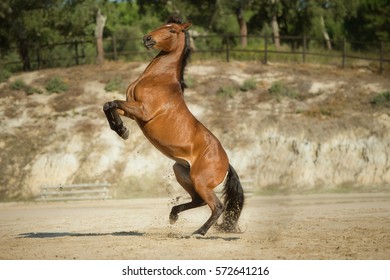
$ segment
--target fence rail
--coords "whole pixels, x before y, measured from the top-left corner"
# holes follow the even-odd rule
[[[328,50],[323,46],[325,41],[321,41],[305,36],[279,36],[282,43],[282,48],[277,49],[273,43],[275,38],[269,35],[247,35],[248,43],[252,42],[247,48],[240,48],[236,42],[243,36],[228,34],[220,35],[204,35],[190,36],[195,45],[194,56],[205,54],[218,54],[223,57],[228,62],[240,54],[251,54],[255,55],[255,59],[265,64],[280,57],[284,58],[288,56],[302,57],[295,60],[303,63],[307,63],[309,57],[318,57],[331,59],[333,64],[335,63],[343,68],[347,66],[347,61],[355,60],[364,61],[368,63],[376,63],[379,72],[383,73],[386,63],[390,65],[390,42],[349,42],[344,39],[340,41],[331,41],[334,50]],[[42,46],[30,52],[29,63],[35,65],[35,69],[51,67],[58,67],[57,62],[62,61],[66,61],[64,66],[77,65],[87,63],[93,63],[96,56],[95,41],[86,39],[52,45]],[[123,58],[132,60],[136,57],[146,57],[150,58],[153,54],[143,49],[138,49],[142,43],[142,38],[133,38],[119,39],[115,37],[105,38],[105,55],[107,59],[117,60]],[[0,60],[0,66],[24,64],[21,60],[5,61]],[[363,46],[370,50],[361,52],[353,51],[348,46],[352,44]],[[126,44],[132,45],[126,49]],[[310,47],[311,44],[316,45],[316,47]]]
[[[82,184],[64,185],[46,186],[42,186],[40,194],[36,198],[37,201],[56,201],[79,200],[102,200],[111,199],[109,192],[110,184],[106,183],[100,183],[98,184]]]

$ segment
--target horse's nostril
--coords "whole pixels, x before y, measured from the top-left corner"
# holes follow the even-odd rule
[[[150,35],[146,35],[144,38],[144,41],[148,42],[146,41],[151,41],[152,37]]]

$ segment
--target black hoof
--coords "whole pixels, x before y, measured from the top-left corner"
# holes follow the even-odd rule
[[[121,131],[118,132],[118,135],[125,140],[128,139],[129,135],[129,129],[123,126],[123,129],[122,127]]]
[[[179,218],[178,214],[174,213],[170,213],[169,217],[170,223],[170,224],[174,224],[178,219]]]
[[[192,234],[193,237],[197,237],[201,236],[203,237],[206,233],[204,230],[200,229],[199,229],[194,232]]]

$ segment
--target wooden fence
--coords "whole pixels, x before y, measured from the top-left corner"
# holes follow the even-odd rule
[[[236,59],[237,55],[242,54],[241,60],[247,59],[260,61],[265,64],[280,57],[283,59],[287,57],[301,57],[293,61],[307,63],[309,57],[326,58],[332,60],[332,63],[344,68],[348,65],[348,61],[356,60],[375,64],[379,72],[383,73],[386,64],[390,64],[390,42],[383,41],[374,43],[360,42],[349,42],[344,39],[340,41],[332,41],[332,45],[335,46],[334,50],[329,51],[324,48],[318,47],[326,44],[315,39],[304,36],[280,36],[280,39],[283,43],[281,49],[276,49],[273,42],[273,37],[269,35],[247,36],[248,43],[257,41],[246,48],[241,48],[235,43],[242,36],[229,34],[223,35],[200,35],[191,37],[195,45],[203,41],[203,48],[197,48],[193,53],[194,58],[203,54],[211,54],[213,58],[217,55],[227,62],[233,59]],[[52,67],[59,67],[59,61],[66,61],[63,66],[67,66],[92,63],[94,62],[96,56],[95,45],[95,41],[86,39],[47,46],[43,46],[30,52],[29,62],[35,66],[31,68],[36,69]],[[123,58],[127,60],[133,60],[137,57],[147,58],[150,59],[155,53],[143,50],[126,49],[122,47],[128,42],[137,45],[142,46],[142,38],[133,38],[119,39],[115,37],[105,38],[105,55],[106,59],[118,60]],[[23,64],[21,60],[7,61],[5,62],[0,59],[0,66]],[[58,54],[58,50],[55,56],[46,59],[44,53],[53,52],[58,48],[62,48],[63,54]],[[349,46],[357,43],[368,51],[352,51]],[[217,42],[214,47],[206,41],[213,41]],[[317,47],[309,47],[314,41]],[[252,56],[245,57],[246,54],[252,54]]]
[[[66,185],[46,186],[42,186],[40,194],[36,198],[37,201],[57,201],[80,200],[100,200],[111,199],[109,192],[110,184],[106,183],[101,183],[99,184],[80,184]]]

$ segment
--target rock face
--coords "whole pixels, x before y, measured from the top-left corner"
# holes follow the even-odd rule
[[[320,124],[316,124],[316,133],[308,132],[310,128],[305,126],[298,128],[296,132],[292,133],[272,126],[257,134],[257,139],[253,139],[253,144],[249,145],[243,161],[237,158],[240,171],[252,167],[255,171],[256,185],[264,187],[291,188],[300,190],[343,187],[360,187],[365,186],[372,190],[376,187],[389,185],[390,179],[390,142],[389,127],[390,119],[388,115],[384,115],[375,120],[383,119],[383,125],[377,124],[370,128],[359,127],[340,129],[337,123],[332,123],[329,132]],[[250,164],[244,159],[251,159],[254,163]],[[238,149],[233,154],[241,154]]]
[[[309,66],[299,66],[279,65],[265,66],[255,63],[211,63],[195,63],[187,69],[187,79],[191,85],[185,95],[190,110],[218,137],[228,153],[230,160],[242,179],[252,180],[253,190],[259,192],[332,190],[338,188],[390,189],[390,118],[388,106],[374,106],[369,102],[375,95],[390,89],[390,81],[366,70],[342,70]],[[112,184],[115,197],[165,194],[173,188],[181,189],[173,178],[171,166],[173,162],[163,156],[147,141],[133,121],[124,120],[131,131],[129,139],[125,142],[110,130],[101,108],[105,101],[124,98],[122,92],[109,93],[104,90],[105,85],[113,78],[121,77],[125,84],[134,79],[146,65],[133,63],[106,63],[102,69],[95,66],[86,66],[63,69],[47,70],[14,76],[7,84],[0,85],[0,121],[2,129],[0,133],[0,195],[1,199],[33,196],[40,192],[40,186],[79,183],[108,182]],[[69,91],[59,94],[49,94],[44,91],[44,82],[52,75],[60,76],[71,85]],[[23,91],[10,90],[10,84],[20,78],[31,86],[42,88],[43,94],[26,95]],[[249,80],[256,85],[246,90],[243,85]]]

